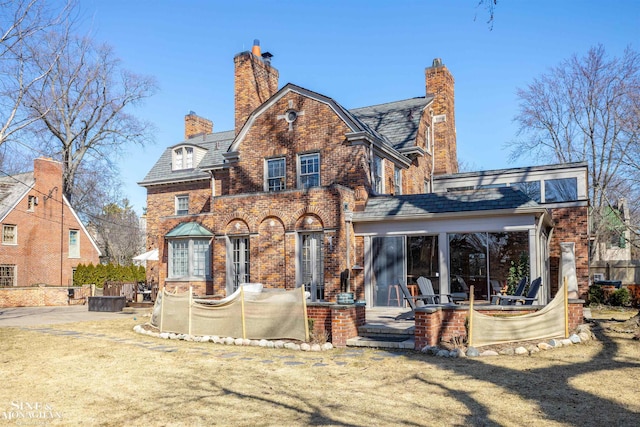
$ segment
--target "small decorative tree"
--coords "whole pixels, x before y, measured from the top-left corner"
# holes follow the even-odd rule
[[[517,262],[512,260],[507,279],[507,283],[508,287],[507,294],[513,295],[518,284],[520,280],[524,277],[529,277],[529,255],[525,252],[521,252],[519,258]]]

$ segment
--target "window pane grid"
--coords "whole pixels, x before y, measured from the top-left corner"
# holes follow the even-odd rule
[[[300,156],[300,179],[302,187],[306,188],[320,185],[319,166],[319,154],[314,154],[310,155]]]
[[[4,243],[15,244],[16,242],[16,226],[14,225],[3,225],[3,229],[2,242]]]
[[[15,265],[0,265],[0,287],[10,287],[15,286]]]
[[[189,241],[172,241],[172,276],[175,277],[183,277],[188,276],[188,252]]]
[[[285,163],[284,159],[274,159],[267,161],[268,179],[268,191],[280,191],[285,189]]]

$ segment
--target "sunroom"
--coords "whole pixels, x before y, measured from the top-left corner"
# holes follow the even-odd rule
[[[443,303],[449,300],[443,295],[455,294],[469,300],[471,288],[477,301],[490,301],[493,294],[523,277],[542,278],[542,287],[538,294],[538,303],[545,304],[549,298],[549,238],[552,227],[551,217],[545,208],[514,187],[504,187],[426,194],[370,198],[364,211],[353,214],[354,231],[357,239],[362,239],[364,270],[364,295],[368,307],[404,305],[402,294],[398,294],[398,284],[405,283],[412,292],[418,292],[416,282],[421,276],[430,280],[436,294],[441,294]]]

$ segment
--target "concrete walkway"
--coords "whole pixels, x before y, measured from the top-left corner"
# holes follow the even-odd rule
[[[131,316],[140,315],[137,310],[126,309],[121,312],[99,312],[89,311],[87,305],[77,306],[26,307],[10,308],[0,308],[0,327],[17,327],[69,323],[87,321],[103,320],[123,318],[127,316]],[[150,310],[142,308],[145,312]]]

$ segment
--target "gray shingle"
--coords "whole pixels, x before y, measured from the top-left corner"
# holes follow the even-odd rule
[[[0,219],[4,218],[19,199],[24,196],[35,183],[33,172],[29,172],[10,176],[6,176],[0,177]]]
[[[349,110],[349,112],[369,128],[383,136],[394,148],[399,149],[414,146],[419,124],[423,109],[432,101],[433,97],[419,97],[377,105]]]
[[[392,216],[396,218],[449,213],[497,210],[540,209],[545,209],[520,191],[511,187],[452,192],[393,196],[379,196],[370,198],[363,212],[354,213],[354,221],[363,220],[381,219]]]
[[[227,151],[233,140],[234,136],[234,131],[224,131],[210,134],[189,139],[166,149],[156,163],[147,174],[143,180],[137,184],[144,186],[163,183],[194,180],[199,179],[209,179],[209,174],[200,169],[202,168],[215,167],[224,163],[223,153]],[[193,169],[180,170],[172,171],[172,149],[183,144],[195,145],[208,151],[197,167]]]

